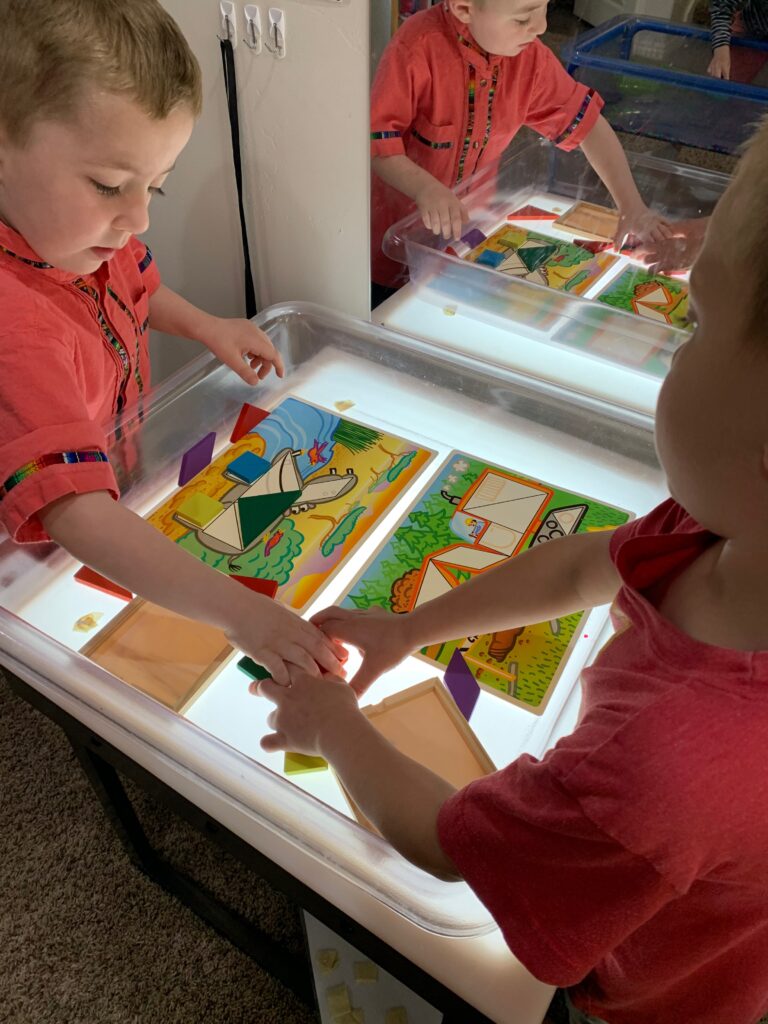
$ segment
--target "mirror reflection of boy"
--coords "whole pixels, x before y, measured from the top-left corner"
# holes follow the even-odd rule
[[[150,250],[135,237],[149,227],[149,200],[158,195],[190,135],[202,102],[199,65],[175,23],[155,0],[0,0],[0,523],[19,542],[54,540],[79,560],[135,594],[224,631],[232,643],[286,679],[286,664],[340,671],[335,651],[320,631],[279,604],[253,592],[197,560],[117,501],[118,486],[107,450],[106,431],[116,416],[130,412],[149,388],[149,327],[199,341],[250,384],[256,384],[273,369],[282,376],[282,361],[267,336],[248,320],[209,316],[162,284]]]
[[[275,704],[262,747],[322,756],[331,763],[362,812],[403,855],[439,878],[466,880],[492,912],[513,954],[541,981],[568,990],[564,1021],[616,1024],[753,1024],[768,1011],[768,772],[768,254],[767,123],[757,133],[713,216],[690,282],[694,333],[678,351],[659,395],[655,444],[672,496],[648,514],[612,531],[576,534],[533,548],[407,614],[329,608],[313,617],[330,636],[361,649],[364,661],[351,685],[293,674],[289,689],[267,682],[256,688]],[[544,621],[611,601],[615,633],[583,675],[582,705],[577,728],[538,760],[528,755],[459,791],[394,749],[359,710],[356,697],[407,654],[434,642]]]
[[[665,237],[665,224],[641,199],[617,136],[600,113],[603,102],[597,93],[571,79],[553,53],[536,38],[545,31],[547,0],[448,0],[412,16],[397,31],[382,55],[372,87],[371,117],[372,197],[371,201],[373,306],[406,281],[405,267],[384,255],[380,247],[386,230],[409,212],[415,202],[426,227],[447,239],[461,237],[468,213],[452,189],[477,171],[495,164],[522,125],[528,126],[566,150],[580,147],[610,192],[620,213],[618,242],[630,235],[645,243]]]

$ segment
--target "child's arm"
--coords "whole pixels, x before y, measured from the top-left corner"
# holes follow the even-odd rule
[[[624,151],[614,131],[602,114],[581,144],[583,153],[612,196],[620,214],[619,228],[614,242],[617,248],[622,248],[628,236],[634,235],[642,242],[657,242],[667,237],[669,233],[665,221],[646,207],[637,189]]]
[[[223,630],[232,644],[265,666],[279,684],[288,682],[287,664],[301,667],[316,676],[319,666],[337,674],[341,666],[332,645],[317,628],[274,601],[257,594],[197,560],[133,512],[115,501],[104,491],[66,496],[52,503],[39,515],[47,534],[79,560],[138,595],[178,613]]]
[[[456,881],[459,877],[454,866],[438,842],[437,817],[442,805],[455,790],[449,783],[395,749],[371,724],[360,711],[353,692],[347,684],[325,677],[319,679],[293,671],[290,687],[282,687],[268,681],[252,685],[251,690],[265,696],[277,706],[267,719],[272,732],[261,740],[262,748],[269,751],[290,750],[324,757],[333,767],[351,796],[374,826],[406,858],[439,878]]]
[[[445,238],[459,239],[468,217],[465,207],[449,188],[439,182],[436,178],[405,155],[400,154],[386,157],[373,157],[371,162],[374,172],[386,183],[414,200],[421,214],[424,226]]]
[[[715,78],[730,79],[731,64],[730,47],[733,17],[738,5],[732,0],[710,0],[710,34],[713,53],[707,72]]]
[[[273,366],[278,376],[282,378],[284,370],[282,359],[265,333],[248,320],[221,318],[207,314],[162,284],[150,297],[150,327],[162,332],[199,341],[211,350],[219,360],[235,371],[246,383],[256,384],[265,377]]]
[[[410,653],[432,643],[550,620],[579,609],[592,607],[612,601],[620,585],[620,578],[608,553],[612,530],[570,536],[549,542],[509,559],[445,594],[422,605],[409,614],[394,615],[379,609],[360,612],[331,607],[313,616],[312,620],[334,639],[351,643],[363,652],[363,662],[351,684],[356,693],[362,694],[382,672],[394,666]]]

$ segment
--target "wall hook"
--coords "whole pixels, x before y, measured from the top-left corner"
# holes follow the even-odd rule
[[[265,41],[265,45],[270,52],[280,59],[286,57],[286,35],[285,12],[278,8],[271,7],[268,9],[269,29],[269,38],[272,42]]]
[[[220,0],[219,6],[220,14],[221,30],[222,34],[218,36],[220,41],[229,41],[234,49],[237,45],[236,17],[235,10],[235,3],[228,0]]]
[[[244,9],[246,34],[243,40],[246,46],[252,50],[255,54],[259,54],[262,49],[262,37],[261,14],[259,7],[255,4],[245,4]]]

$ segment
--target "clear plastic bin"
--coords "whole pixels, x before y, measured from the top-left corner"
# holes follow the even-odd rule
[[[719,80],[705,74],[712,55],[708,29],[654,18],[616,17],[566,43],[561,53],[569,74],[598,91],[605,101],[604,115],[616,130],[724,153],[734,153],[748,139],[757,122],[768,112],[768,42],[733,36],[731,52],[732,80]]]
[[[342,401],[356,421],[406,437],[433,450],[439,459],[457,448],[641,515],[663,496],[663,480],[655,457],[650,420],[555,387],[536,383],[493,364],[445,353],[435,346],[307,304],[271,307],[256,318],[286,359],[286,381],[270,377],[256,393],[211,357],[203,356],[146,399],[143,416],[123,423],[120,439],[111,438],[110,458],[117,461],[126,450],[134,456],[122,500],[143,515],[175,491],[180,457],[190,444],[208,431],[217,431],[216,454],[225,449],[243,400],[270,409],[289,395],[331,410]],[[425,929],[442,934],[477,934],[494,928],[491,917],[465,884],[442,883],[403,860],[387,843],[356,824],[330,771],[288,778],[282,774],[282,755],[262,752],[258,741],[267,730],[268,702],[249,696],[246,679],[230,662],[183,715],[173,712],[78,653],[86,638],[71,625],[85,613],[101,613],[100,629],[125,606],[121,600],[83,586],[72,578],[78,563],[53,545],[16,546],[7,537],[0,541],[0,577],[4,581],[0,620],[0,662],[42,692],[91,709],[212,788],[228,806],[315,857],[319,871],[336,871]],[[473,713],[472,727],[498,767],[527,751],[540,756],[555,739],[584,664],[592,654],[606,622],[606,609],[598,609],[587,618],[544,713],[537,715],[483,692]],[[335,603],[384,539],[433,471],[428,466],[307,611]],[[413,657],[377,681],[365,697],[372,704],[438,672]]]
[[[417,211],[388,229],[382,244],[387,255],[408,265],[410,278],[424,298],[449,313],[460,310],[468,316],[511,328],[518,334],[547,345],[565,346],[660,379],[665,375],[675,350],[686,337],[687,274],[659,278],[648,273],[642,262],[611,250],[594,257],[611,264],[605,269],[593,268],[588,249],[583,257],[585,272],[563,283],[559,266],[547,270],[549,286],[540,283],[541,273],[510,277],[503,264],[473,262],[479,250],[507,229],[528,231],[537,246],[529,266],[559,243],[560,266],[567,267],[580,245],[579,232],[558,228],[554,220],[580,201],[611,208],[611,197],[579,149],[567,154],[543,139],[526,146],[504,159],[497,170],[485,169],[461,184],[456,191],[470,213],[461,244],[446,240],[425,228]],[[697,218],[709,215],[731,179],[725,174],[702,170],[645,155],[627,153],[636,183],[646,203],[671,220]],[[528,206],[553,214],[548,220],[530,220],[515,215]]]

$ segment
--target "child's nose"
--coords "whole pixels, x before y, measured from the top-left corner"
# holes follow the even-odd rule
[[[120,230],[132,234],[140,234],[149,228],[149,218],[148,207],[150,198],[149,194],[126,196],[119,213],[114,222],[114,226]]]
[[[546,31],[547,27],[546,9],[543,9],[540,14],[534,16],[532,28],[535,36],[540,36]]]

